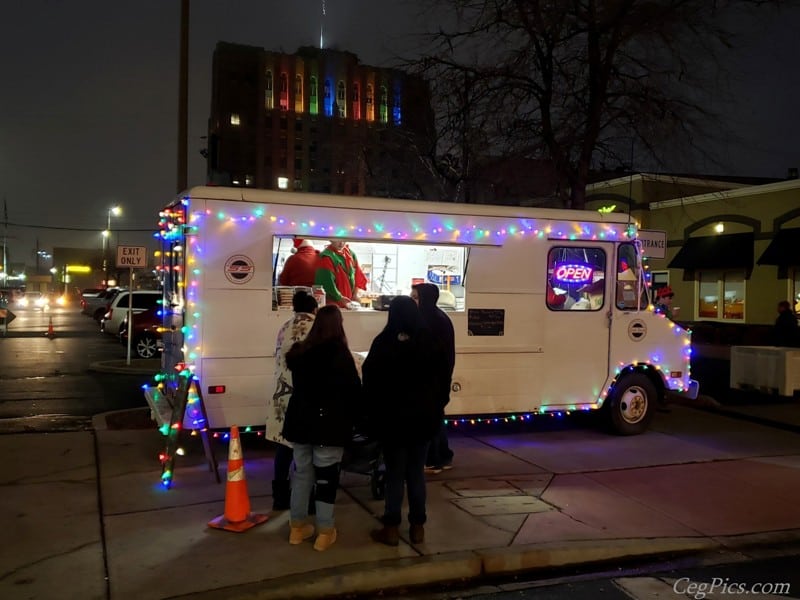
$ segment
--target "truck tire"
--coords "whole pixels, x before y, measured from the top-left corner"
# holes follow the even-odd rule
[[[622,377],[615,385],[605,404],[612,432],[621,435],[637,435],[646,431],[653,417],[657,400],[657,391],[651,380],[642,373],[630,373]]]

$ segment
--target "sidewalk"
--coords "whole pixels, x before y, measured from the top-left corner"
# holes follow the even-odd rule
[[[177,458],[173,490],[161,489],[158,455],[165,439],[138,414],[139,429],[104,429],[120,415],[98,416],[94,432],[0,436],[0,450],[5,458],[2,501],[7,543],[0,548],[0,598],[318,598],[456,581],[478,581],[487,576],[604,562],[617,566],[628,559],[800,541],[800,437],[795,434],[676,405],[670,414],[659,414],[651,431],[641,436],[617,437],[589,429],[560,428],[544,431],[478,429],[450,435],[457,467],[429,479],[426,543],[412,546],[404,526],[398,549],[371,543],[368,532],[377,526],[383,503],[371,498],[368,477],[344,472],[336,512],[340,538],[328,552],[315,552],[310,544],[288,545],[288,513],[273,514],[268,522],[240,535],[211,529],[205,524],[223,512],[225,484],[217,484],[206,466],[199,437],[186,438],[186,456]],[[271,452],[256,434],[242,435],[250,500],[255,512],[270,513]],[[227,464],[227,444],[212,441],[224,481]]]

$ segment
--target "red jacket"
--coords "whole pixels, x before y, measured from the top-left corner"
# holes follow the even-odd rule
[[[318,257],[318,251],[310,246],[302,246],[298,248],[296,253],[287,258],[282,271],[279,277],[279,284],[285,286],[313,286]]]

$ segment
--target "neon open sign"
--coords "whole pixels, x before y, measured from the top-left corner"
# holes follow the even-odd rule
[[[593,269],[591,265],[580,263],[563,263],[555,265],[554,276],[555,280],[562,283],[586,283],[592,281]]]

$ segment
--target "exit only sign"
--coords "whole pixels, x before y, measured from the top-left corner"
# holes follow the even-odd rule
[[[116,264],[117,268],[128,268],[132,269],[137,268],[145,268],[147,265],[147,256],[146,247],[132,246],[117,246],[117,259]]]

